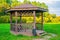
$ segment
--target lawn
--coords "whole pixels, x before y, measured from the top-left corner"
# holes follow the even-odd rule
[[[60,35],[60,24],[44,24],[44,30],[48,32],[53,33]]]
[[[10,34],[10,24],[0,24],[0,40],[32,40],[33,38],[37,38],[39,37],[30,36],[32,37],[21,35],[17,35],[17,36]],[[44,30],[49,33],[53,33],[57,35],[58,36],[50,39],[51,40],[60,40],[60,24],[44,24]],[[39,27],[39,24],[38,25]]]
[[[44,29],[46,32],[56,34],[57,36],[53,38],[53,37],[49,40],[60,40],[60,24],[44,24]]]

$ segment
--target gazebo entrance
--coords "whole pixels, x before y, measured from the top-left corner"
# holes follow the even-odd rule
[[[46,12],[48,10],[34,6],[31,4],[22,4],[24,5],[17,6],[13,8],[12,8],[9,10],[7,11],[10,12],[10,20],[11,28],[10,28],[12,33],[17,34],[21,34],[30,36],[35,35],[33,36],[39,35],[36,33],[41,32],[42,33],[44,31],[40,31],[43,30],[43,12]],[[31,23],[23,23],[22,21],[22,17],[24,17],[22,14],[26,15],[27,14],[25,13],[30,14],[30,12],[33,17],[33,22]],[[41,28],[40,26],[41,29],[42,30],[37,30],[36,27],[37,27],[36,24],[36,13],[39,13],[40,11],[41,21]],[[12,20],[14,16],[15,18],[15,22],[13,24]],[[18,23],[18,16],[20,20],[19,21]],[[29,15],[28,14],[28,16],[29,16]],[[27,17],[26,16],[26,18],[27,18]]]

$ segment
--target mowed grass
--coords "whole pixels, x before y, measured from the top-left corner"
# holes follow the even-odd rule
[[[17,36],[10,33],[10,24],[4,23],[6,24],[0,24],[0,40],[32,40],[33,38],[37,38],[39,37],[30,36],[32,37],[21,35],[17,35]],[[53,33],[59,36],[56,37],[51,39],[52,40],[60,40],[60,24],[44,24],[44,30],[49,33]],[[40,25],[38,24],[37,24],[38,26]]]
[[[44,24],[44,30],[49,33],[52,33],[58,35],[55,37],[53,37],[49,40],[60,40],[60,24]]]
[[[44,30],[48,32],[60,35],[60,24],[44,24]]]
[[[14,35],[10,33],[10,24],[0,24],[0,40],[32,40],[34,38],[39,38],[39,36],[32,36],[20,35]]]

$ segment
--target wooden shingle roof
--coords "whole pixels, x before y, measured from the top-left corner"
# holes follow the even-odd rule
[[[26,10],[32,10],[39,11],[43,11],[44,12],[48,10],[46,9],[35,6],[31,4],[23,4],[19,6],[16,6],[8,10],[9,11],[15,11]]]
[[[15,9],[18,8],[36,8],[38,6],[34,6],[31,4],[22,4],[22,5],[14,7]]]

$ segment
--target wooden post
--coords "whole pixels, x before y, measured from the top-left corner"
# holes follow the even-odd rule
[[[15,15],[16,19],[14,20],[16,21],[15,24],[16,25],[15,28],[16,34],[17,32],[17,15],[18,17],[17,12],[16,10]]]
[[[22,13],[20,13],[20,24],[22,23],[21,16],[22,18]]]
[[[22,31],[22,23],[21,16],[22,18],[22,13],[20,13],[20,31]]]
[[[35,11],[33,11],[34,19],[33,25],[33,29],[32,32],[34,36],[38,35],[36,33],[36,18]]]
[[[34,24],[33,29],[36,29],[36,18],[35,11],[33,11],[34,19]]]
[[[43,12],[41,12],[41,30],[43,30]]]
[[[10,13],[10,29],[12,32],[12,13]]]

